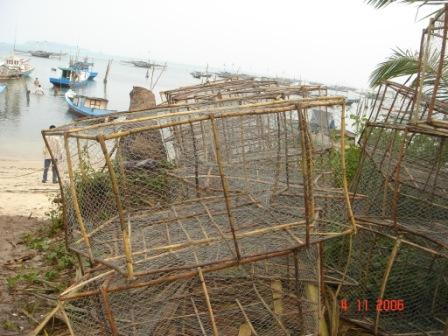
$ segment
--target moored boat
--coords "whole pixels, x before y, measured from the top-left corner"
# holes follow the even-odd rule
[[[205,78],[209,78],[213,76],[212,75],[211,73],[198,71],[194,71],[189,74],[193,75],[191,76],[197,79]]]
[[[77,62],[72,65],[68,67],[59,67],[59,70],[61,70],[61,74],[60,77],[50,77],[50,81],[53,85],[63,87],[77,86],[85,84],[89,80],[93,80],[97,76],[97,72],[92,71],[92,63],[82,62]]]
[[[30,54],[35,57],[48,58],[53,54],[50,52],[45,51],[41,50],[36,50],[34,51],[30,51]]]
[[[0,66],[0,79],[7,79],[23,77],[28,76],[35,69],[29,64],[28,59],[21,58],[14,55],[10,55],[12,56],[6,57],[4,62]]]
[[[91,97],[76,94],[73,90],[68,90],[65,94],[65,99],[69,107],[72,111],[84,116],[93,117],[101,116],[116,112],[115,110],[107,109],[108,100],[103,98]]]
[[[0,93],[1,93],[5,90],[7,86],[4,84],[0,84]]]

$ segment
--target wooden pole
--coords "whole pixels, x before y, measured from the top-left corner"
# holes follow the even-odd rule
[[[380,292],[378,299],[381,300],[384,298],[384,295],[386,287],[392,268],[400,247],[401,243],[401,239],[399,237],[395,242],[387,263],[382,282]],[[378,336],[379,323],[381,310],[377,310],[376,316],[374,324],[374,334]]]
[[[343,188],[344,197],[346,208],[348,218],[352,226],[354,232],[356,233],[356,224],[355,220],[351,206],[349,195],[348,186],[346,175],[345,149],[345,111],[346,113],[345,106],[344,102],[342,106],[341,117],[341,132],[340,136],[341,138],[340,143],[341,145],[340,149],[341,153],[340,152],[341,162],[341,169]]]
[[[67,166],[69,176],[70,180],[70,190],[73,206],[78,223],[80,227],[81,233],[87,248],[87,251],[89,258],[91,264],[94,264],[94,260],[92,251],[90,241],[88,237],[88,233],[80,208],[76,190],[75,187],[76,180],[74,175],[72,166],[71,155],[68,140],[68,135],[66,132],[64,135],[64,142],[66,154]]]
[[[108,63],[105,74],[103,81],[104,84],[107,84],[109,72],[110,72],[110,68],[113,60],[111,58],[109,61],[108,59]]]
[[[231,209],[230,198],[228,190],[228,184],[225,175],[222,163],[222,159],[220,147],[220,142],[215,121],[213,114],[210,114],[209,117],[212,128],[212,130],[217,159],[217,162],[223,190],[228,218],[233,238],[237,259],[240,260],[241,256],[235,231],[234,224],[234,219],[231,213]]]
[[[214,315],[213,310],[211,306],[210,300],[206,284],[203,275],[201,268],[198,268],[198,273],[200,280],[202,288],[206,303],[209,314],[211,324],[212,324],[213,335],[215,336],[219,336],[219,333],[216,324]]]
[[[127,225],[121,200],[119,190],[117,178],[112,164],[109,156],[103,135],[99,135],[98,140],[101,146],[102,151],[104,155],[107,165],[111,181],[111,184],[115,199],[120,221],[125,254],[126,258],[126,264],[128,276],[131,280],[134,276],[132,254],[132,248],[130,240],[130,229]]]

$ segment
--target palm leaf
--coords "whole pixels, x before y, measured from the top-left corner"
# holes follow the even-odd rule
[[[382,8],[387,6],[393,3],[398,3],[415,4],[419,4],[419,6],[428,5],[442,5],[446,3],[448,3],[448,0],[367,0],[368,4],[373,6],[376,8]]]
[[[379,64],[370,76],[370,85],[374,87],[381,84],[384,81],[399,77],[406,76],[412,76],[417,74],[419,69],[419,61],[417,52],[413,52],[408,50],[404,51],[398,48],[399,49],[394,50],[392,55],[385,61]]]

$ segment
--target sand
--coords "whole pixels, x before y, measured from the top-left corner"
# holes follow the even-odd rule
[[[55,205],[51,202],[57,195],[60,185],[51,183],[51,167],[48,176],[50,182],[42,183],[43,161],[10,160],[0,159],[0,215],[15,216],[23,216],[39,218],[45,218],[45,214]]]

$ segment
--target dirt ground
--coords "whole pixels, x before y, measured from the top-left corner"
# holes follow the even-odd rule
[[[2,235],[2,239],[0,239],[0,335],[21,335],[26,333],[31,327],[29,320],[21,310],[20,305],[16,305],[19,297],[10,294],[7,285],[7,279],[14,276],[20,271],[29,266],[30,260],[35,259],[34,262],[38,262],[39,257],[35,251],[30,251],[24,243],[22,238],[25,234],[35,232],[43,224],[42,220],[33,217],[29,218],[24,216],[8,216],[0,215],[0,231]],[[7,330],[18,328],[20,330]]]
[[[48,183],[42,183],[42,168],[43,162],[39,161],[13,160],[6,160],[0,159],[0,232],[2,237],[0,241],[0,336],[17,335],[26,335],[43,316],[40,311],[44,313],[46,307],[40,307],[33,316],[26,316],[30,306],[36,303],[31,296],[24,297],[23,292],[16,292],[8,290],[8,280],[19,274],[38,268],[42,260],[42,255],[26,246],[23,237],[27,234],[35,234],[48,220],[47,213],[56,206],[52,201],[57,195],[59,190],[58,184]],[[51,182],[51,168],[48,178]]]

